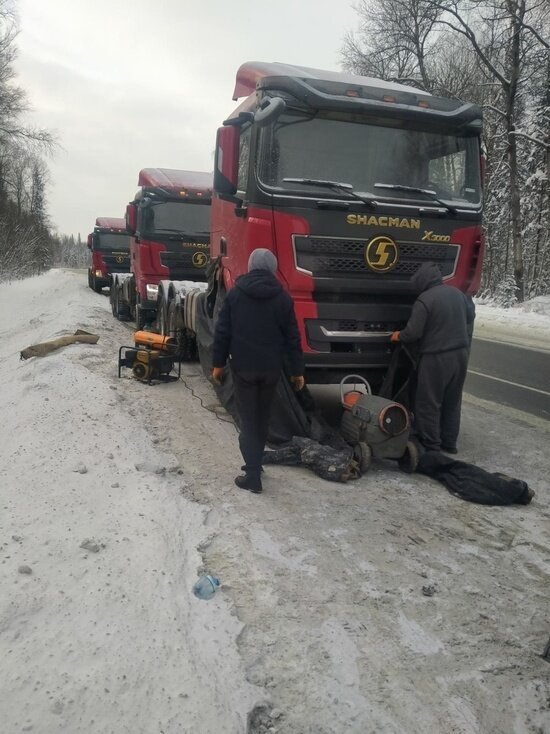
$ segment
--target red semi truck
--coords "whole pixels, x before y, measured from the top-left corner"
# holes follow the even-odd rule
[[[134,318],[138,329],[156,320],[158,315],[165,320],[169,304],[168,288],[158,288],[161,282],[168,283],[182,281],[205,281],[206,267],[209,261],[209,227],[212,175],[207,173],[155,168],[147,168],[140,171],[138,180],[139,190],[126,209],[126,227],[130,235],[130,273],[116,273],[112,275],[111,304],[113,314],[118,318]]]
[[[214,283],[227,291],[246,270],[249,253],[258,246],[271,249],[278,258],[280,279],[294,300],[310,382],[333,382],[350,372],[359,372],[378,383],[387,368],[391,356],[390,333],[406,324],[415,295],[409,281],[424,261],[437,263],[445,281],[473,295],[479,287],[483,254],[480,135],[482,127],[482,110],[474,104],[432,96],[418,89],[371,78],[279,64],[251,62],[239,68],[233,99],[246,98],[217,132],[212,210],[211,255],[219,262]]]
[[[129,237],[126,228],[125,220],[120,218],[97,217],[93,233],[89,234],[87,240],[87,245],[91,252],[91,261],[88,271],[88,284],[90,288],[99,293],[103,287],[109,285],[111,274],[116,271],[125,272],[129,271]]]

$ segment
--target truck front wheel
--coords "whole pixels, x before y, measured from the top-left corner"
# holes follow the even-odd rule
[[[125,321],[131,318],[127,304],[121,301],[121,290],[117,283],[112,283],[111,286],[110,295],[111,307],[113,315],[116,319]]]
[[[135,316],[136,326],[137,330],[142,330],[150,320],[150,313],[147,309],[142,309],[140,305],[136,303],[135,312]]]

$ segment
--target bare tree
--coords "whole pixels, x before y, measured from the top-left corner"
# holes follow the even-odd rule
[[[45,152],[51,151],[55,144],[55,139],[51,132],[23,124],[22,115],[29,110],[25,91],[15,83],[15,71],[13,66],[17,53],[15,42],[18,32],[13,4],[5,0],[0,0],[0,148],[11,143],[23,142],[35,145]]]
[[[437,23],[466,38],[469,42],[479,62],[486,71],[489,79],[501,88],[501,105],[492,107],[493,112],[501,115],[506,132],[506,146],[509,182],[510,223],[513,252],[513,267],[518,300],[523,301],[525,294],[521,204],[521,183],[518,165],[518,135],[526,135],[517,128],[520,114],[523,110],[521,103],[521,90],[530,53],[533,49],[533,38],[538,43],[542,36],[531,27],[530,16],[538,16],[540,3],[529,0],[489,0],[480,12],[479,3],[468,0],[425,0],[440,13]],[[482,32],[490,23],[493,44],[488,46]]]
[[[355,6],[360,18],[359,32],[345,36],[342,52],[343,65],[349,70],[414,84],[436,94],[475,101],[485,108],[485,146],[488,162],[485,195],[488,251],[483,281],[494,291],[502,284],[503,299],[512,293],[519,300],[545,287],[550,260],[548,253],[548,190],[550,177],[549,128],[550,63],[548,38],[549,0],[364,0]],[[510,289],[509,271],[513,273],[514,288]]]
[[[347,69],[401,82],[413,82],[427,90],[431,89],[432,85],[427,62],[433,40],[432,34],[435,22],[440,12],[424,0],[361,0],[354,6],[361,19],[359,34],[348,33],[345,38],[342,53],[344,65]]]
[[[55,140],[49,131],[25,125],[24,116],[28,109],[27,99],[24,90],[17,84],[13,63],[16,56],[15,40],[18,34],[13,0],[0,0],[0,279],[19,277],[39,272],[51,264],[52,256],[52,244],[48,226],[46,202],[47,168],[40,155],[52,151]]]

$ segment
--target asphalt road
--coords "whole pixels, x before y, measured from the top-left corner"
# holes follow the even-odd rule
[[[474,338],[471,353],[465,391],[471,395],[527,412],[548,420],[550,419],[550,352],[546,352],[487,339]]]

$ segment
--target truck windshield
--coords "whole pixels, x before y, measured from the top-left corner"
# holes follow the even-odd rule
[[[428,189],[439,199],[469,205],[480,205],[479,143],[477,137],[456,135],[448,132],[429,132],[410,128],[405,120],[392,120],[382,125],[364,121],[319,113],[314,117],[289,113],[279,118],[275,124],[262,131],[258,169],[259,180],[267,186],[319,197],[320,187],[313,185],[316,179],[348,182],[356,193],[366,192],[375,193],[377,198],[390,200],[394,198],[421,200],[427,198],[417,189]],[[312,184],[303,183],[299,186],[285,179],[311,180]],[[346,198],[345,191],[338,198]]]
[[[206,203],[197,204],[186,201],[179,201],[175,202],[169,202],[155,203],[144,211],[144,228],[147,234],[186,235],[194,236],[199,235],[207,235],[209,231],[209,220],[210,208]]]
[[[96,244],[95,249],[104,250],[128,251],[129,247],[129,238],[128,234],[106,233],[100,233],[96,238]]]

